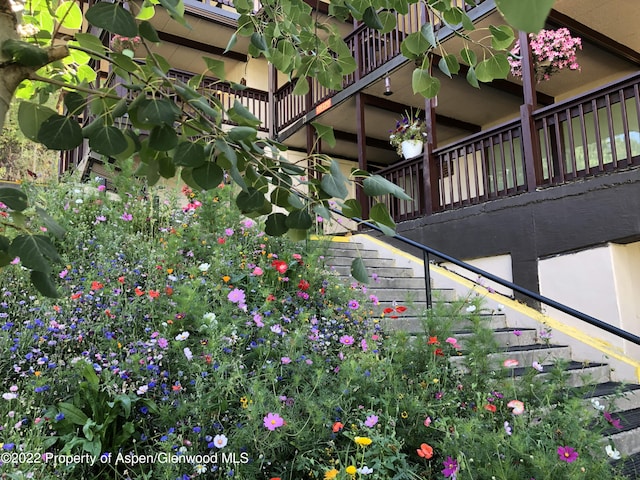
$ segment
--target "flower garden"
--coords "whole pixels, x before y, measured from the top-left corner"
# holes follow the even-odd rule
[[[1,478],[70,479],[327,479],[589,479],[618,478],[609,461],[618,454],[614,446],[603,442],[599,432],[610,426],[604,405],[593,408],[564,383],[561,365],[543,380],[533,364],[520,379],[507,376],[505,367],[493,364],[488,354],[494,347],[491,331],[482,324],[482,298],[472,297],[444,304],[423,314],[426,337],[416,339],[384,328],[400,310],[415,308],[409,304],[383,309],[363,284],[342,284],[331,271],[323,268],[325,251],[321,242],[297,242],[265,236],[259,219],[244,218],[233,207],[231,187],[223,186],[206,194],[185,189],[174,196],[144,192],[134,185],[119,185],[120,199],[94,186],[66,183],[45,189],[28,186],[30,196],[67,230],[64,240],[54,240],[63,262],[54,268],[60,296],[51,300],[36,293],[18,259],[3,269],[0,284],[0,337],[3,389],[0,404]],[[463,318],[475,334],[462,345],[452,332],[452,325]],[[465,353],[464,372],[449,360]]]

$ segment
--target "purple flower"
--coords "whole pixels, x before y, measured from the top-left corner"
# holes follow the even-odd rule
[[[159,347],[164,349],[168,347],[168,342],[166,338],[165,338],[162,337],[157,340],[157,343]]]
[[[225,234],[228,236],[232,236],[234,234],[234,230],[232,228],[229,228],[225,229]]]
[[[520,330],[513,330],[513,334],[518,337],[522,335],[522,331]]]
[[[448,456],[445,461],[443,461],[444,468],[441,473],[447,478],[451,477],[455,478],[455,476],[458,470],[458,465],[457,461],[450,456]]]
[[[120,218],[125,221],[132,221],[132,217],[133,218],[131,214],[125,211],[121,216]]]
[[[578,452],[571,447],[565,446],[563,447],[561,446],[556,450],[560,460],[565,462],[570,463],[574,462],[579,456]]]
[[[604,416],[607,421],[614,427],[618,429],[621,429],[622,427],[621,423],[619,419],[614,419],[611,414],[612,413],[606,412],[604,412]]]
[[[350,309],[355,310],[359,308],[359,304],[357,300],[353,299],[349,301],[348,305]]]
[[[369,415],[366,419],[364,423],[364,425],[370,428],[371,428],[377,424],[379,419],[378,416],[374,415]]]
[[[511,434],[512,436],[512,429],[508,421],[505,421],[504,424],[504,429],[506,434],[510,436]]]

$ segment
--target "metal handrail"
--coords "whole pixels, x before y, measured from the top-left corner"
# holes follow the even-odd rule
[[[401,235],[395,234],[391,238],[398,240],[423,252],[425,275],[425,286],[427,294],[427,304],[429,308],[432,304],[429,268],[429,254],[456,265],[537,301],[587,323],[640,346],[640,337],[632,333],[591,316],[506,280],[479,268]],[[358,218],[354,217],[350,219],[368,228],[384,233],[382,229],[371,223]],[[335,213],[346,218],[350,218],[338,210],[330,209]]]

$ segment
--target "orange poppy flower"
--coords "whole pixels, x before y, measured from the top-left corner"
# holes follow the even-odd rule
[[[433,457],[433,448],[429,445],[425,443],[422,443],[419,449],[416,450],[418,455],[422,458],[429,459]]]

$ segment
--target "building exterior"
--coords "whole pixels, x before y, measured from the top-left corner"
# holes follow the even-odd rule
[[[564,70],[537,84],[532,75],[491,82],[474,89],[465,79],[465,67],[451,80],[434,68],[434,73],[441,81],[441,89],[436,99],[427,100],[411,92],[411,75],[414,65],[399,53],[401,40],[429,21],[446,52],[459,52],[465,43],[453,30],[417,7],[401,18],[396,29],[384,35],[361,24],[346,22],[339,25],[358,65],[356,71],[344,79],[341,91],[330,91],[311,79],[307,96],[293,96],[293,84],[263,60],[248,57],[248,41],[241,38],[229,53],[224,50],[236,27],[237,16],[230,2],[183,0],[192,29],[188,31],[160,11],[152,21],[164,43],[156,48],[176,69],[171,74],[182,79],[205,70],[202,54],[224,58],[228,80],[247,85],[245,90],[235,90],[225,83],[210,84],[227,107],[238,99],[263,121],[262,132],[290,146],[290,159],[302,158],[314,147],[340,160],[346,172],[355,167],[378,173],[403,187],[413,200],[377,198],[388,205],[401,234],[483,268],[634,333],[640,335],[640,296],[636,293],[640,275],[640,37],[635,22],[640,16],[640,3],[623,0],[557,0],[547,22],[547,29],[565,27],[583,42],[578,57],[580,71]],[[422,156],[401,160],[388,140],[397,118],[408,109],[422,109],[428,126],[428,139]],[[479,0],[474,7],[457,0],[478,27],[504,23],[492,0]],[[337,142],[334,148],[315,142],[311,121],[333,126]],[[73,168],[88,152],[65,153],[60,169]],[[369,203],[356,191],[365,212]],[[326,15],[326,8],[316,8],[316,15]],[[640,353],[623,344],[628,353]]]

